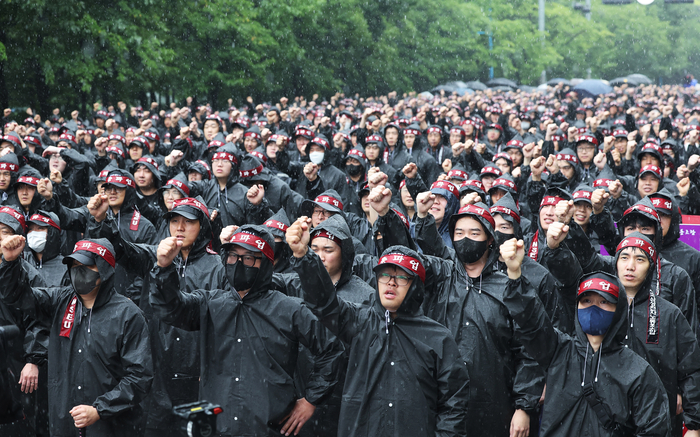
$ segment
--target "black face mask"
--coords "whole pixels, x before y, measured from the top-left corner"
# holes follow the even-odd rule
[[[514,234],[505,234],[495,230],[494,234],[495,240],[499,247],[507,241],[513,238],[514,238]]]
[[[246,266],[240,261],[233,264],[226,264],[226,275],[229,282],[238,291],[248,290],[251,289],[257,277],[259,269],[255,267],[250,267]]]
[[[488,248],[488,241],[476,241],[466,237],[453,243],[453,245],[459,260],[464,263],[469,264],[474,263],[482,257]]]
[[[357,176],[361,174],[362,170],[362,166],[360,165],[346,165],[346,169],[348,174],[351,176]]]
[[[100,278],[99,272],[96,272],[83,265],[70,268],[70,279],[76,293],[83,295],[90,293],[96,286],[97,282]]]

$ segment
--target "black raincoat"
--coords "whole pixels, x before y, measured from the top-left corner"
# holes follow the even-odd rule
[[[349,347],[349,361],[338,430],[339,436],[441,436],[462,436],[467,434],[467,405],[469,401],[469,376],[454,339],[447,329],[421,314],[420,307],[424,293],[422,281],[416,276],[394,320],[382,306],[377,290],[371,306],[357,306],[340,298],[319,257],[313,251],[308,251],[302,259],[292,258],[292,265],[301,278],[306,302],[323,323]],[[384,255],[394,253],[420,258],[414,251],[395,246],[385,250]]]
[[[37,319],[46,321],[50,326],[49,353],[49,410],[51,435],[58,437],[74,437],[77,431],[69,411],[72,407],[83,404],[95,407],[101,418],[88,428],[90,436],[109,436],[140,435],[143,431],[143,413],[139,404],[150,389],[153,372],[147,325],[142,313],[133,302],[117,293],[113,287],[115,271],[105,260],[98,256],[96,260],[102,282],[94,306],[90,309],[85,308],[72,286],[43,288],[32,288],[29,284],[27,274],[18,261],[0,264],[0,281],[7,286],[1,290],[3,300],[10,305],[17,305]],[[67,336],[60,335],[68,312],[75,298],[75,320]],[[93,240],[109,250],[111,246],[107,240]]]
[[[305,390],[305,399],[315,405],[324,401],[331,393],[337,381],[337,365],[342,353],[340,343],[329,341],[327,334],[319,322],[299,299],[289,297],[271,289],[272,263],[264,257],[251,290],[243,298],[230,287],[184,293],[180,290],[180,274],[174,264],[164,268],[155,267],[150,274],[156,286],[151,292],[150,301],[156,313],[165,323],[189,331],[200,331],[201,376],[200,385],[200,398],[221,405],[224,411],[218,417],[217,427],[222,436],[254,435],[271,437],[279,435],[279,423],[292,409],[297,399],[293,377],[300,344],[308,348],[315,357],[314,374]],[[274,247],[273,238],[263,226],[245,225],[238,232],[253,230],[258,235],[264,235],[266,243]]]

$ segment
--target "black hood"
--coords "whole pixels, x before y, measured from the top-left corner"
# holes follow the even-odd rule
[[[213,232],[210,219],[210,214],[203,199],[199,196],[193,199],[198,201],[201,207],[185,205],[178,205],[171,211],[164,214],[163,218],[166,222],[168,229],[168,235],[171,236],[169,226],[169,220],[174,215],[182,215],[186,217],[194,217],[200,222],[200,231],[198,236],[194,243],[188,258],[189,260],[202,255],[207,249],[211,250],[210,246],[213,236]]]
[[[242,159],[240,166],[240,182],[249,187],[256,184],[261,184],[267,189],[272,175],[269,171],[258,158],[250,154],[246,154]]]
[[[404,145],[403,130],[397,124],[390,123],[381,130],[385,146],[388,147],[388,143],[386,141],[386,133],[387,129],[393,129],[398,132],[398,136],[397,141],[395,146],[395,150],[401,149]]]
[[[326,210],[338,213],[344,217],[344,206],[342,203],[342,197],[333,188],[325,191],[313,200],[307,199],[302,202],[301,209],[301,215],[311,218],[313,213],[314,207],[318,206]],[[337,205],[335,204],[337,200]]]
[[[11,190],[17,179],[20,166],[17,155],[13,153],[8,153],[0,158],[0,170],[7,171],[5,170],[13,169],[15,170],[11,170],[11,181],[8,190],[9,191]],[[3,167],[3,163],[5,166]]]
[[[42,263],[55,258],[60,254],[62,241],[61,236],[61,230],[47,224],[41,220],[32,220],[30,216],[28,223],[34,223],[47,228],[47,238],[45,247],[42,253]],[[41,210],[37,210],[35,213],[50,219],[60,228],[61,224],[58,216],[54,213]]]
[[[17,186],[17,179],[24,177],[30,177],[38,179],[42,179],[42,176],[40,172],[34,168],[28,165],[24,165],[19,171],[15,183],[15,193]],[[39,193],[37,188],[37,190],[35,190],[33,198],[28,210],[30,214],[39,209],[41,205],[43,198]],[[19,197],[17,200],[19,207]]]
[[[512,224],[514,231],[514,238],[519,239],[523,238],[522,228],[520,222],[511,215],[508,211],[511,211],[520,217],[520,212],[518,207],[510,193],[506,193],[502,198],[491,207],[491,215],[499,214],[507,221]]]
[[[401,305],[397,311],[397,314],[403,315],[416,316],[421,314],[421,308],[424,298],[424,282],[419,276],[415,275],[411,285]],[[422,267],[424,262],[421,256],[416,252],[404,246],[391,246],[385,250],[379,260],[379,264],[374,267],[375,274],[379,267],[386,264],[382,264],[384,257],[390,257],[394,254],[409,256],[419,261]],[[375,307],[382,312],[387,310],[381,305],[381,301],[378,288],[375,294]],[[391,265],[391,262],[386,263]]]
[[[275,238],[281,238],[281,242],[275,242],[275,272],[284,272],[288,270],[290,265],[289,259],[292,255],[291,250],[286,242],[286,229],[291,225],[288,217],[284,209],[280,208],[278,212],[266,220],[264,224]]]
[[[636,203],[631,207],[626,210],[622,218],[618,222],[617,230],[620,240],[624,238],[624,229],[628,221],[633,219],[637,216],[640,216],[652,221],[655,225],[656,230],[653,243],[660,242],[662,241],[662,230],[657,211],[654,207],[650,198],[647,196]]]
[[[190,197],[190,192],[189,183],[187,177],[184,173],[179,173],[172,178],[167,180],[162,187],[159,188],[158,193],[158,197],[157,201],[163,211],[167,211],[167,207],[164,201],[163,196],[163,192],[171,188],[175,188],[181,193],[183,197]]]
[[[273,261],[269,260],[266,256],[263,255],[257,276],[249,292],[245,297],[252,298],[270,290],[272,285],[272,276],[274,269]],[[233,234],[234,236],[243,233],[249,233],[263,239],[270,247],[274,253],[275,243],[274,238],[266,226],[256,225],[243,225]],[[233,243],[222,244],[222,261],[226,266],[227,257],[227,253],[230,247],[234,245]],[[258,250],[254,247],[242,246],[252,250]],[[234,284],[230,284],[232,288]]]
[[[606,333],[599,351],[598,360],[602,354],[621,349],[628,332],[628,325],[627,320],[628,306],[624,287],[616,277],[605,272],[593,272],[582,277],[578,284],[583,283],[592,276],[604,275],[608,281],[618,286],[619,290],[619,297],[617,301],[616,308],[611,324]],[[589,354],[593,356],[594,352],[589,346],[586,333],[583,332],[578,319],[578,312],[576,307],[575,314],[575,321],[574,326],[576,333],[576,342],[578,351],[587,358]],[[575,303],[578,305],[578,298]]]
[[[479,202],[473,205],[465,205],[465,207],[460,208],[458,212],[450,217],[449,224],[449,233],[450,237],[454,242],[454,231],[456,223],[460,218],[466,217],[470,217],[475,219],[481,223],[487,234],[492,240],[492,241],[488,248],[489,254],[484,270],[483,268],[484,275],[491,270],[491,266],[498,260],[500,253],[496,240],[495,235],[494,225],[483,217],[473,212],[467,210],[467,206],[472,206],[483,210],[490,215],[490,210],[488,206],[483,203]]]
[[[63,259],[63,263],[68,265],[68,273],[70,278],[70,272],[73,262],[73,255],[79,254],[86,255],[92,258],[97,266],[100,277],[102,281],[94,306],[99,307],[107,301],[114,292],[114,278],[115,268],[106,260],[97,254],[79,249],[84,242],[93,243],[106,248],[108,252],[105,256],[114,258],[115,251],[111,243],[105,238],[96,239],[82,240],[76,243],[73,254],[67,256]]]
[[[231,171],[228,177],[227,183],[227,187],[230,187],[236,183],[240,182],[239,164],[241,161],[241,155],[239,149],[232,143],[227,143],[227,144],[217,149],[216,152],[217,153],[223,152],[231,154],[235,157],[235,162],[232,162],[232,166]]]
[[[680,208],[675,199],[675,196],[666,188],[664,188],[659,191],[651,195],[652,204],[656,207],[658,202],[670,203],[671,224],[667,233],[662,242],[662,249],[676,242],[680,236],[680,225],[682,222],[682,217]],[[659,205],[657,212],[661,211],[667,213],[668,208],[665,208],[666,205]]]
[[[324,221],[317,227],[313,230],[311,237],[313,238],[316,233],[321,231],[325,231],[331,234],[341,240],[342,266],[342,273],[336,288],[344,284],[349,281],[353,273],[353,268],[355,252],[352,234],[344,218],[338,215],[334,215]]]
[[[124,200],[120,209],[120,213],[123,212],[127,213],[136,208],[136,204],[138,199],[136,188],[129,186],[124,186],[126,187]],[[115,175],[124,177],[129,178],[133,181],[134,179],[133,175],[127,171],[122,169],[118,169],[113,171],[109,172],[108,177]]]

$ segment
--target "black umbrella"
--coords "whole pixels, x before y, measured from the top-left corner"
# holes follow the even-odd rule
[[[490,89],[496,91],[502,91],[506,92],[513,91],[513,88],[509,86],[502,85],[499,85],[495,86],[490,86]]]
[[[487,82],[487,85],[491,88],[498,86],[502,86],[511,87],[512,89],[516,89],[518,88],[517,84],[513,81],[505,78],[495,78]]]
[[[641,74],[630,74],[630,75],[626,77],[630,80],[633,80],[637,82],[637,84],[651,84],[653,83],[651,79],[645,75]]]
[[[441,90],[442,92],[444,89],[445,93],[449,93],[456,92],[458,88],[448,85],[439,85],[435,87],[430,91],[434,94],[439,94]]]
[[[487,89],[487,86],[483,83],[479,81],[470,81],[465,83],[466,87],[475,90],[479,91],[483,91]]]
[[[571,86],[571,82],[569,80],[562,78],[554,78],[547,81],[547,85],[554,86],[558,85],[560,83],[566,86]]]
[[[631,80],[627,77],[619,77],[609,81],[610,85],[615,86],[621,86],[619,85],[627,84],[631,86],[636,86],[640,84],[633,80]]]

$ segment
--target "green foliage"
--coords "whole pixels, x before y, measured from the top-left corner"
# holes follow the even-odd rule
[[[611,78],[637,72],[667,81],[678,80],[686,73],[697,73],[700,51],[697,23],[700,19],[700,8],[687,5],[666,5],[660,0],[651,5],[606,6],[599,0],[593,0],[591,21],[572,8],[570,0],[546,1],[546,34],[538,32],[538,3],[531,0],[440,0],[432,2],[405,0],[66,0],[59,2],[8,0],[0,1],[0,15],[5,19],[0,34],[0,60],[7,91],[1,90],[2,104],[38,106],[44,114],[54,105],[77,106],[99,100],[114,103],[119,99],[144,104],[156,93],[181,99],[190,94],[224,108],[229,97],[238,102],[250,94],[260,100],[283,95],[331,94],[340,91],[373,95],[393,91],[425,90],[450,80],[487,80],[490,66],[497,76],[508,77],[520,83],[536,85],[543,69],[551,77],[584,77],[589,68],[593,77]],[[493,51],[488,50],[488,35],[493,35]]]

